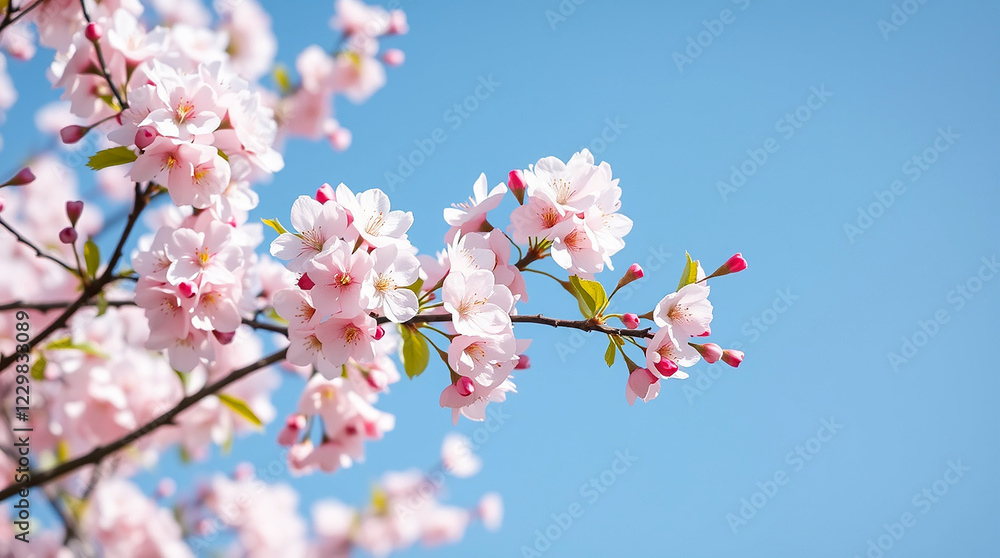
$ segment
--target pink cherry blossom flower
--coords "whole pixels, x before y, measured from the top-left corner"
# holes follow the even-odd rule
[[[512,295],[506,287],[495,285],[492,272],[484,270],[477,270],[466,276],[459,274],[450,274],[445,278],[442,294],[445,309],[452,314],[454,328],[459,334],[474,335],[493,335],[498,334],[509,328],[511,323],[509,313],[513,305]]]
[[[345,363],[352,358],[362,363],[374,359],[373,338],[377,324],[374,318],[362,313],[350,318],[333,317],[322,323],[316,327],[316,337],[322,344],[322,354],[333,366]]]
[[[572,156],[567,164],[555,157],[547,157],[540,160],[527,171],[523,173],[527,186],[527,191],[530,197],[542,196],[552,203],[563,214],[584,212],[595,203],[601,192],[602,181],[591,179],[599,172],[599,167],[595,166],[593,157],[589,150],[585,149]],[[606,178],[610,178],[610,170],[608,166]]]
[[[695,364],[700,358],[698,352],[685,341],[681,342],[674,335],[669,325],[657,331],[649,342],[646,351],[647,368],[660,378],[665,377],[658,371],[657,364],[662,360],[668,360],[680,367],[689,367]],[[686,379],[689,375],[682,371],[676,371],[670,377],[676,379]]]
[[[495,379],[495,375],[501,367],[501,363],[505,363],[514,357],[515,343],[512,333],[505,332],[498,335],[484,336],[460,335],[452,339],[448,349],[448,359],[450,367],[458,374],[471,378],[481,385],[486,386],[492,385]]]
[[[479,472],[482,466],[482,459],[473,452],[472,443],[466,436],[455,433],[450,433],[444,439],[441,451],[441,463],[445,471],[459,478],[468,478]]]
[[[626,386],[626,398],[631,407],[638,398],[645,402],[651,401],[658,396],[660,389],[659,377],[654,374],[647,368],[637,368],[630,373]]]
[[[313,305],[309,292],[296,288],[287,288],[274,293],[273,306],[278,315],[287,321],[290,332],[304,332],[312,330],[321,322],[322,315],[318,313]]]
[[[669,294],[659,301],[653,310],[653,317],[656,324],[661,327],[670,326],[679,339],[686,341],[688,337],[698,336],[709,329],[712,318],[713,307],[708,298],[711,288],[703,283],[693,283],[684,286],[676,292]]]
[[[344,184],[340,184],[337,189],[337,201],[347,209],[353,217],[353,225],[357,230],[362,238],[374,247],[381,247],[390,244],[408,244],[406,232],[413,222],[413,216],[411,212],[391,211],[389,197],[379,189],[373,189],[354,195]]]
[[[535,197],[530,197],[527,203],[518,207],[511,213],[509,230],[514,241],[521,244],[527,243],[530,237],[536,237],[549,239],[566,234],[573,228],[572,214],[565,213],[553,202],[543,195]]]
[[[173,202],[177,205],[191,205],[197,208],[211,207],[230,183],[230,165],[218,154],[218,149],[212,146],[184,142],[178,143],[166,137],[158,137],[135,161],[129,175],[135,182],[153,181],[167,188]]]
[[[204,232],[183,228],[174,231],[165,247],[165,253],[172,262],[167,271],[166,277],[170,283],[177,284],[183,281],[200,281],[222,286],[235,283],[236,279],[234,273],[243,263],[243,251],[231,242],[232,227],[217,221],[209,221]]]
[[[605,262],[602,254],[596,244],[593,234],[582,220],[574,216],[571,220],[573,226],[560,235],[554,235],[550,252],[553,261],[565,269],[572,275],[577,275],[584,278],[592,278],[594,274],[603,270]]]
[[[308,196],[299,196],[293,204],[291,212],[291,224],[298,233],[283,233],[271,243],[270,252],[275,257],[289,261],[286,265],[291,271],[304,272],[306,262],[315,257],[330,245],[332,239],[344,236],[348,229],[348,219],[345,209],[334,201],[321,203]]]
[[[315,285],[310,291],[315,307],[325,315],[334,314],[355,315],[368,306],[368,299],[364,297],[362,286],[371,280],[372,266],[372,257],[362,249],[352,253],[352,247],[345,241],[338,239],[331,239],[329,246],[307,263],[304,270]]]
[[[479,231],[486,221],[486,213],[498,206],[507,190],[503,182],[488,192],[488,184],[485,174],[481,174],[473,186],[474,197],[470,197],[467,203],[452,204],[451,208],[444,208],[444,219],[452,227],[444,238],[448,243],[457,235]]]
[[[171,67],[153,60],[149,79],[156,84],[154,89],[163,107],[151,111],[139,125],[152,125],[160,135],[178,139],[184,141],[210,136],[220,125],[224,111],[219,105],[215,90],[197,74],[189,75],[181,75]]]
[[[367,300],[367,309],[380,311],[393,322],[401,323],[409,320],[418,313],[419,304],[416,294],[407,287],[415,282],[419,275],[419,261],[411,254],[402,251],[394,244],[372,250],[372,272],[369,279],[364,282],[361,288],[361,300]]]

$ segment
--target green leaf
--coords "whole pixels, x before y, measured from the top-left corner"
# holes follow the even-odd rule
[[[217,149],[218,153],[219,156],[227,162],[229,162],[229,158],[227,154],[223,151],[221,149]]]
[[[190,455],[182,444],[179,448],[179,457],[182,463],[186,464],[191,463],[192,459]]]
[[[56,458],[58,463],[60,464],[64,463],[69,460],[70,456],[71,456],[70,449],[68,442],[64,439],[60,439],[57,444],[56,451]]]
[[[403,325],[399,327],[402,339],[402,343],[400,351],[400,357],[403,363],[405,371],[409,378],[413,378],[420,375],[426,368],[428,364],[430,355],[428,345],[426,339],[414,329]]]
[[[97,306],[98,312],[97,316],[99,317],[105,314],[108,308],[108,303],[106,295],[103,291],[98,295],[97,302]]]
[[[84,246],[84,258],[86,266],[86,272],[89,277],[96,277],[100,262],[100,251],[98,246],[94,243],[92,239],[88,239]]]
[[[698,260],[692,260],[690,254],[686,252],[687,261],[683,270],[678,287],[678,290],[689,284],[695,283],[697,280]]]
[[[67,337],[50,342],[44,346],[42,350],[62,350],[67,349],[78,350],[90,356],[106,359],[110,357],[99,349],[99,347],[90,342],[78,343],[74,343],[71,338]]]
[[[44,373],[47,363],[46,359],[43,354],[39,354],[37,360],[32,366],[30,370],[30,374],[33,379],[38,380],[44,380]]]
[[[220,393],[217,396],[221,402],[246,420],[259,427],[263,427],[262,421],[258,418],[247,404],[242,400],[236,397],[229,395]]]
[[[603,287],[599,282],[595,281],[581,279],[577,276],[570,276],[570,282],[574,290],[582,313],[585,318],[592,318],[600,313],[607,306],[608,298]]]
[[[615,361],[617,345],[615,341],[609,336],[609,344],[605,354],[605,361],[609,367],[612,367]]]
[[[98,152],[89,158],[87,165],[90,169],[97,170],[129,163],[137,159],[137,154],[127,147],[123,146],[119,146],[113,148],[105,149]]]
[[[424,283],[424,280],[422,278],[418,278],[414,283],[410,285],[405,287],[413,292],[419,297],[421,287]]]
[[[287,234],[288,232],[280,223],[277,218],[273,219],[261,219],[264,224],[269,226],[279,234]]]

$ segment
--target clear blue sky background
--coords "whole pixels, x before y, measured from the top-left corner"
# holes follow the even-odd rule
[[[636,224],[616,264],[643,263],[648,275],[619,310],[645,311],[676,285],[686,249],[710,268],[738,250],[751,262],[749,271],[713,282],[714,339],[724,345],[742,344],[747,358],[740,368],[696,366],[689,381],[667,381],[657,401],[628,408],[624,397],[625,367],[608,368],[601,362],[606,341],[538,327],[518,326],[519,335],[534,338],[531,369],[516,376],[519,392],[500,407],[507,418],[480,448],[486,464],[480,476],[452,484],[449,502],[471,504],[487,489],[503,493],[508,513],[499,535],[474,525],[460,546],[430,551],[437,556],[518,556],[574,504],[584,510],[542,556],[861,556],[909,512],[885,556],[987,556],[1000,551],[997,369],[999,278],[976,282],[984,259],[1000,256],[998,232],[998,6],[987,2],[929,0],[885,38],[877,22],[892,17],[893,1],[803,2],[583,2],[553,27],[545,12],[559,13],[559,1],[405,2],[412,34],[390,42],[408,53],[405,66],[390,71],[389,85],[362,107],[340,103],[337,116],[355,132],[353,148],[333,154],[326,145],[295,141],[286,150],[287,167],[262,192],[257,217],[286,217],[292,200],[326,182],[345,182],[356,190],[386,185],[385,175],[438,127],[447,139],[392,194],[393,207],[414,211],[413,242],[428,254],[441,247],[443,206],[466,197],[480,171],[494,184],[545,155],[567,156],[589,144],[622,181],[624,211]],[[382,471],[432,464],[451,421],[436,401],[448,374],[435,364],[417,381],[400,383],[379,405],[397,416],[397,429],[370,446],[365,466],[290,481],[304,494],[303,514],[315,498],[333,496],[358,505]],[[279,59],[289,63],[309,43],[329,45],[334,39],[326,24],[332,10],[328,2],[269,2],[280,43]],[[576,304],[539,277],[529,277],[533,300],[519,310],[573,317]],[[273,426],[265,435],[241,440],[223,466],[246,459],[265,467],[276,455]],[[778,148],[740,188],[723,196],[718,186],[770,138]],[[620,450],[639,459],[593,502],[579,489],[611,465]],[[734,16],[682,71],[674,58],[725,8]],[[29,65],[12,62],[25,111],[34,95],[48,95],[40,70],[44,57]],[[500,84],[456,129],[446,113],[489,77]],[[851,239],[845,231],[897,179],[906,189]],[[912,164],[949,127],[957,137],[917,178]],[[22,153],[14,131],[31,116],[13,114],[4,128],[6,169]],[[170,457],[161,471],[184,481],[207,475],[204,463],[183,467]],[[888,353],[900,353],[904,337],[922,346],[894,371]],[[745,499],[764,505],[745,524],[731,525]],[[789,135],[778,121],[798,109],[810,118]],[[283,412],[296,399],[300,386],[291,382],[277,398]],[[614,141],[597,144],[609,120],[623,124]],[[771,497],[753,495],[776,476],[785,481]],[[918,332],[936,314],[944,320],[929,338]],[[807,111],[813,87],[833,94]],[[815,441],[825,419],[843,426]],[[959,307],[957,286],[979,289]],[[464,421],[456,429],[473,435],[481,424]],[[970,469],[946,477],[950,461]],[[935,484],[942,496],[918,496]],[[619,275],[610,271],[599,278],[612,285]],[[800,445],[810,460],[795,457]]]

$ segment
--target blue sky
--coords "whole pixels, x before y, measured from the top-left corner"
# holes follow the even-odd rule
[[[437,556],[521,556],[525,546],[544,556],[873,556],[984,556],[1000,550],[1000,494],[996,365],[988,355],[998,345],[1000,262],[996,153],[1000,145],[998,6],[984,2],[898,1],[811,3],[746,1],[670,2],[535,1],[426,3],[402,0],[412,32],[390,42],[408,53],[405,66],[389,71],[389,85],[363,106],[337,105],[337,118],[354,132],[354,146],[344,154],[300,140],[287,144],[286,169],[258,189],[263,200],[254,217],[286,217],[292,201],[324,182],[344,182],[356,190],[387,186],[387,174],[440,127],[445,139],[391,193],[393,207],[414,211],[411,240],[427,254],[442,246],[442,207],[466,197],[480,171],[494,184],[545,155],[567,158],[585,145],[610,164],[624,191],[622,209],[636,224],[616,262],[620,271],[636,260],[648,273],[618,308],[643,313],[675,286],[687,251],[711,268],[739,250],[750,260],[749,271],[713,282],[713,339],[725,346],[742,344],[747,359],[739,369],[700,364],[687,382],[668,381],[657,400],[629,408],[624,399],[625,370],[603,365],[604,339],[540,327],[518,326],[519,335],[534,338],[531,369],[516,376],[519,392],[499,407],[503,424],[460,423],[456,429],[479,438],[485,466],[480,476],[451,485],[449,502],[471,504],[487,489],[503,493],[508,515],[498,535],[474,525],[461,545],[430,551]],[[437,403],[447,370],[433,364],[420,379],[397,385],[379,406],[397,415],[397,429],[369,448],[366,465],[331,475],[291,480],[303,493],[303,514],[318,496],[361,504],[371,482],[384,471],[432,464],[451,421]],[[286,64],[309,43],[332,44],[329,2],[269,3]],[[31,64],[11,63],[22,99],[4,127],[4,169],[25,153],[14,131],[30,120],[31,96],[51,96],[41,75],[44,54]],[[519,311],[574,318],[577,305],[541,277],[529,277],[532,300]],[[264,466],[276,458],[273,427],[265,435],[243,439],[222,466],[247,460]],[[161,471],[183,481],[207,475],[205,463],[182,467],[169,458]],[[289,383],[277,398],[288,410],[300,387]],[[630,466],[607,473],[621,454],[631,456]],[[609,271],[598,277],[613,286],[619,274]]]

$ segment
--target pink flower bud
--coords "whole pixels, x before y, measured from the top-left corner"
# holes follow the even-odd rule
[[[628,389],[639,399],[645,401],[650,397],[650,388],[660,380],[647,368],[636,368],[631,372],[627,381]],[[654,391],[652,395],[654,398],[659,391]],[[630,405],[634,403],[634,400],[630,398]]]
[[[744,356],[744,352],[737,350],[727,349],[722,352],[721,360],[727,364],[733,367],[738,367],[743,360]]]
[[[58,236],[60,241],[65,244],[71,244],[75,243],[78,237],[77,231],[72,227],[66,227],[60,231]]]
[[[708,363],[712,364],[716,362],[721,358],[723,351],[721,347],[714,343],[699,344],[695,343],[690,343],[691,346],[695,348]]]
[[[309,278],[307,274],[303,274],[298,281],[298,285],[301,289],[306,290],[311,290],[316,284]]]
[[[67,215],[70,221],[71,225],[75,227],[82,213],[84,206],[84,201],[66,201],[66,209]]]
[[[327,137],[333,149],[340,152],[347,150],[351,145],[353,137],[351,131],[346,128],[339,127],[328,134]]]
[[[101,39],[104,32],[102,27],[98,23],[94,22],[89,22],[85,28],[84,33],[85,37],[91,42],[95,42]]]
[[[463,376],[455,383],[458,393],[462,396],[469,396],[473,394],[475,390],[474,382],[468,377]]]
[[[306,416],[299,414],[291,414],[286,420],[286,425],[280,432],[278,436],[278,443],[283,446],[287,447],[295,444],[301,432],[304,428],[306,424]]]
[[[710,277],[716,277],[732,273],[735,273],[747,269],[748,265],[741,253],[737,253],[731,257],[721,266],[715,271],[714,271]]]
[[[622,315],[621,320],[625,327],[629,329],[636,329],[640,326],[640,321],[638,315],[631,313],[627,313]]]
[[[707,327],[705,331],[702,333],[695,336],[700,337],[706,337],[710,335],[711,334],[711,330],[710,327]]]
[[[405,55],[402,50],[393,48],[386,50],[383,54],[383,60],[389,67],[397,67],[402,65],[405,60]]]
[[[509,172],[508,181],[508,186],[509,188],[515,196],[519,204],[523,205],[524,201],[524,197],[526,189],[526,185],[521,171],[516,169]]]
[[[90,128],[77,125],[70,125],[60,129],[60,136],[62,141],[67,144],[73,144],[77,142],[85,136]]]
[[[182,281],[178,286],[178,290],[183,297],[188,299],[193,298],[196,294],[197,290],[195,284],[191,282],[187,281]]]
[[[426,301],[429,302],[436,300],[436,294],[432,292],[426,294]]]
[[[530,368],[530,360],[529,356],[525,354],[520,354],[522,355],[518,355],[518,361],[516,365],[515,364],[515,369],[521,369],[521,370]]]
[[[389,383],[387,374],[383,371],[378,369],[371,369],[365,376],[368,385],[377,391],[383,391]]]
[[[145,149],[150,146],[159,134],[153,126],[142,126],[137,131],[134,138],[135,145],[140,149]]]
[[[29,167],[25,167],[19,171],[16,175],[6,182],[1,185],[0,186],[19,186],[31,183],[37,178],[35,176]]]
[[[157,485],[155,494],[157,498],[170,498],[176,491],[176,482],[171,478],[162,478]]]
[[[662,359],[654,364],[658,372],[664,377],[668,378],[678,371],[678,367],[674,361],[667,359]]]
[[[375,332],[374,337],[375,341],[382,339],[385,334],[385,330],[384,329],[381,325],[378,325]]]
[[[617,285],[616,290],[644,276],[644,273],[640,265],[634,262],[619,281]]]
[[[335,199],[335,193],[332,187],[328,183],[324,183],[321,187],[316,190],[315,199],[322,204]]]
[[[221,332],[214,329],[212,332],[217,341],[222,345],[226,345],[230,344],[233,340],[235,336],[236,332]]]

